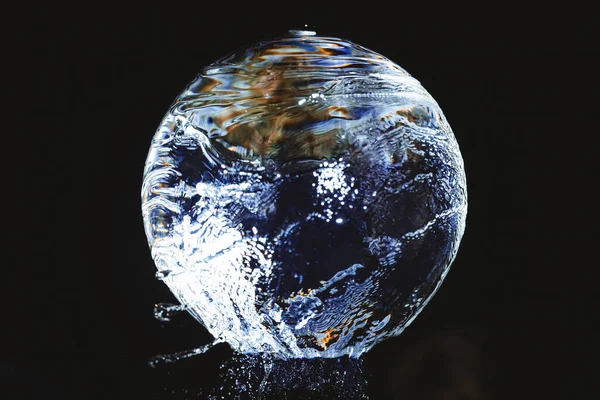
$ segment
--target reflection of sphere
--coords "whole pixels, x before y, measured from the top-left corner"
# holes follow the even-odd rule
[[[183,305],[214,335],[242,353],[271,353],[278,357],[318,357],[359,356],[381,340],[401,333],[439,287],[456,253],[464,228],[466,213],[466,185],[462,160],[453,133],[437,103],[406,71],[379,54],[341,39],[296,34],[259,44],[206,67],[178,97],[157,130],[147,157],[142,194],[145,229],[160,276]]]

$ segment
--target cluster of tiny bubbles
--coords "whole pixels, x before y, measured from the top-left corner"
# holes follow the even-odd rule
[[[178,303],[156,303],[153,313],[158,321],[169,322],[178,311],[188,313],[208,330],[215,342],[205,346],[153,358],[149,365],[169,363],[204,353],[217,343],[226,343],[239,357],[232,360],[224,377],[230,389],[265,395],[275,382],[301,391],[328,384],[343,392],[348,381],[319,374],[319,367],[336,365],[331,371],[359,371],[360,357],[381,341],[399,335],[418,315],[440,287],[456,255],[465,228],[467,209],[466,179],[462,157],[450,126],[437,102],[410,73],[382,55],[343,39],[320,36],[311,31],[292,31],[285,37],[260,42],[204,68],[175,100],[158,127],[148,151],[141,194],[145,231],[157,271],[155,276],[170,288]],[[302,379],[284,373],[279,370],[295,371]],[[228,393],[214,393],[215,398],[228,398]],[[241,384],[234,377],[247,376]]]

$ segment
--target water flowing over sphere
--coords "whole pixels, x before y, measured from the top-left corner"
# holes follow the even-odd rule
[[[142,190],[142,207],[145,230],[159,276],[185,308],[216,338],[227,342],[235,351],[248,354],[267,353],[279,358],[359,356],[384,339],[401,334],[439,288],[456,254],[465,227],[467,200],[464,166],[454,135],[438,104],[416,79],[386,57],[347,41],[293,30],[289,36],[259,43],[205,67],[174,102],[157,129],[147,157]]]

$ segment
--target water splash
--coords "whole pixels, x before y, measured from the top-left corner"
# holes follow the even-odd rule
[[[154,368],[161,365],[172,363],[185,359],[203,354],[218,344],[223,343],[223,340],[217,339],[212,342],[206,345],[196,348],[177,352],[159,355],[155,356],[148,361],[148,365]]]
[[[281,39],[263,42],[206,67],[178,97],[156,131],[145,166],[142,198],[145,229],[159,278],[169,287],[181,305],[159,306],[155,312],[157,319],[167,322],[175,312],[186,310],[216,338],[226,342],[238,353],[271,355],[277,359],[359,357],[381,341],[401,333],[410,324],[439,288],[456,254],[465,227],[467,200],[464,166],[454,135],[438,104],[412,75],[383,56],[344,40],[297,32]],[[199,354],[194,350],[177,357]]]
[[[189,306],[170,304],[172,303],[157,303],[154,307],[153,314],[156,319],[162,322],[169,322],[175,314],[187,310]]]
[[[363,371],[362,360],[345,357],[338,359],[326,359],[322,358],[281,360],[270,357],[263,357],[239,355],[221,365],[220,385],[212,391],[208,398],[212,400],[247,399],[265,400],[270,399],[284,400],[289,399],[328,399],[361,400],[369,398],[367,380]]]

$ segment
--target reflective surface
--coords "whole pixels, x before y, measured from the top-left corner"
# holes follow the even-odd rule
[[[278,358],[359,356],[383,339],[400,334],[437,290],[455,257],[465,224],[467,200],[464,167],[454,135],[437,103],[413,77],[385,57],[349,42],[300,31],[281,39],[259,43],[206,67],[178,97],[162,121],[152,141],[145,168],[142,198],[146,233],[158,271],[157,277],[165,282],[183,306],[218,340],[227,342],[235,351],[248,354],[269,353]]]

